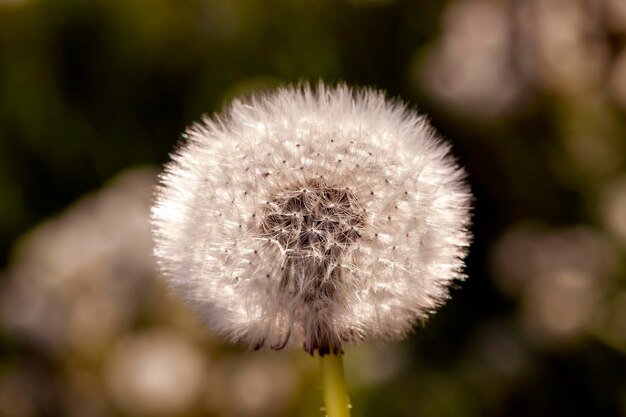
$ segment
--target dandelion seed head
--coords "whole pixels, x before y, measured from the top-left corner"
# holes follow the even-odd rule
[[[161,176],[152,213],[156,257],[165,276],[214,331],[254,348],[281,349],[288,345],[302,345],[309,353],[340,353],[344,344],[368,339],[399,340],[447,299],[450,282],[463,278],[463,261],[470,238],[468,230],[471,197],[463,173],[427,121],[398,102],[387,100],[382,92],[321,85],[314,89],[307,86],[280,89],[247,101],[234,101],[223,114],[191,127]]]

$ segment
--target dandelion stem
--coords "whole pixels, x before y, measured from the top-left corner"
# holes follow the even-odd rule
[[[320,365],[322,384],[324,402],[327,417],[350,417],[349,400],[347,393],[344,375],[343,362],[342,354],[327,354],[320,357]]]

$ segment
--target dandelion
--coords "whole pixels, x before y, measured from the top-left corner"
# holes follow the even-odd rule
[[[223,114],[191,127],[162,175],[152,213],[156,246],[155,254],[166,277],[214,331],[255,349],[265,348],[280,350],[289,345],[302,345],[307,352],[334,357],[342,352],[344,345],[371,339],[393,340],[402,338],[446,300],[450,283],[463,277],[463,261],[470,238],[468,230],[471,197],[462,172],[425,118],[407,109],[401,102],[387,100],[380,91],[320,86],[314,89],[307,86],[284,88],[245,101],[235,100]]]

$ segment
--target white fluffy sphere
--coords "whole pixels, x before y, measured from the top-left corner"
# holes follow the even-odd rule
[[[156,256],[164,275],[215,331],[251,347],[280,349],[289,344],[301,344],[309,353],[340,353],[344,344],[367,339],[399,339],[410,331],[416,320],[423,319],[447,298],[449,283],[462,277],[463,259],[470,240],[468,229],[471,196],[463,173],[426,120],[400,103],[387,100],[381,91],[319,86],[313,89],[307,86],[280,89],[247,101],[236,101],[222,114],[191,127],[163,173],[152,212]]]

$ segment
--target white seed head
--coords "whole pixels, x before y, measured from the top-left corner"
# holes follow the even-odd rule
[[[449,283],[462,278],[463,259],[470,240],[468,229],[471,196],[460,169],[426,120],[400,103],[387,100],[380,91],[321,86],[284,88],[246,101],[234,101],[223,114],[191,127],[161,176],[152,213],[156,256],[164,274],[214,331],[255,348],[281,349],[290,344],[301,344],[310,353],[340,353],[344,344],[368,339],[398,340],[411,330],[416,320],[424,319],[448,297]]]

